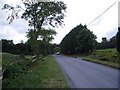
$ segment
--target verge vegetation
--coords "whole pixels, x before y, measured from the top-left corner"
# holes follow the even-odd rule
[[[8,66],[8,62],[10,63],[14,61],[15,59],[16,61],[20,60],[20,57],[16,55],[10,54],[3,54],[3,62],[4,68],[9,67],[10,70],[8,70],[12,73],[7,72],[9,73],[9,77],[8,75],[7,77],[3,78],[3,88],[68,88],[68,85],[67,85],[61,72],[53,57],[50,55],[46,56],[45,58],[41,59],[35,61],[34,64],[30,65],[32,67],[28,67],[28,70],[23,70],[25,72],[19,71],[22,70],[19,65],[17,64],[16,66],[12,65],[13,66],[9,65]],[[31,60],[29,56],[27,56],[27,60],[25,61],[29,61]],[[12,74],[13,74],[14,71],[14,77],[17,73],[18,74],[17,76],[13,78]],[[18,71],[20,72],[15,72]],[[6,57],[7,55],[7,59]],[[16,70],[13,70],[14,69]]]
[[[116,68],[120,68],[119,62],[120,64],[119,55],[120,54],[118,54],[116,49],[114,48],[112,49],[103,49],[94,51],[91,55],[86,56],[82,57],[83,59],[89,61],[97,63],[106,65],[112,67]]]

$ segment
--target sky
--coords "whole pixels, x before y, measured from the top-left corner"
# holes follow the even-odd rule
[[[111,5],[117,0],[60,0],[67,4],[66,14],[65,12],[66,18],[65,16],[64,22],[65,26],[56,28],[54,29],[57,31],[57,35],[53,38],[56,38],[51,42],[53,43],[57,43],[58,45],[65,36],[67,34],[75,27],[80,24],[84,25],[86,24],[89,30],[91,30],[97,37],[97,41],[101,43],[102,37],[107,37],[108,40],[112,37],[116,35],[117,31],[118,23],[118,2],[111,8],[99,18],[89,25],[87,25],[103,12]],[[10,23],[6,20],[9,14],[10,13],[2,10],[1,9],[5,3],[10,4],[19,4],[20,0],[1,0],[0,3],[0,39],[4,39],[13,40],[15,44],[20,42],[22,39],[25,43],[27,41],[26,32],[28,32],[28,25],[26,21],[21,19],[14,20],[14,22],[10,24],[8,24]]]

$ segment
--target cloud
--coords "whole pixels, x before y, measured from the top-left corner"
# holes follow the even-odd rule
[[[15,20],[14,21],[13,23],[9,24],[7,20],[6,22],[6,17],[2,17],[4,18],[0,18],[0,21],[3,23],[0,23],[0,39],[10,39],[11,41],[11,38],[14,42],[15,43],[21,42],[19,41],[22,40],[26,41],[27,40],[26,35],[27,30],[28,32],[28,26],[26,21],[24,20],[19,19]],[[6,15],[5,12],[4,14]]]
[[[21,19],[18,19],[14,20],[14,22],[10,24],[9,25],[9,21],[6,20],[9,14],[10,13],[6,13],[6,11],[2,10],[1,9],[4,5],[5,3],[14,4],[19,3],[17,2],[21,0],[5,0],[1,2],[0,1],[0,16],[1,14],[0,21],[1,21],[0,26],[0,39],[10,39],[11,41],[11,38],[14,42],[15,43],[19,43],[21,39],[22,40],[27,41],[26,34],[26,33],[28,30],[28,26],[26,21]]]
[[[105,36],[109,39],[116,35],[117,33],[117,28],[114,28],[112,29],[105,34]]]
[[[12,23],[11,23],[10,27],[11,26],[16,29],[17,32],[20,33],[24,33],[28,31],[28,26],[27,21],[21,19],[17,19]]]
[[[15,43],[19,43],[21,39],[22,40],[27,41],[26,34],[27,33],[20,33],[15,30],[17,29],[11,26],[7,25],[3,27],[0,27],[0,32],[1,30],[0,35],[0,39],[7,39],[15,41],[13,42]]]

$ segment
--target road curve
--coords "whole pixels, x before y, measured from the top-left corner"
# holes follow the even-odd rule
[[[112,68],[102,65],[90,62],[82,60],[83,59],[78,59],[65,56],[59,55],[53,55],[53,56],[60,67],[60,68],[62,71],[68,84],[70,87],[71,88],[118,88],[118,70],[113,68]]]

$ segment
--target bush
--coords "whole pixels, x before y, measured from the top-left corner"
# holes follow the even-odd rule
[[[3,88],[7,86],[8,83],[9,85],[9,82],[13,79],[14,79],[19,75],[22,73],[26,73],[29,67],[29,65],[28,64],[32,61],[27,60],[24,58],[20,56],[11,54],[3,54],[3,71],[4,69],[3,74],[3,84],[2,82]]]
[[[92,53],[92,58],[98,59],[104,61],[108,61],[116,63],[118,62],[118,54],[116,50],[117,49],[100,49],[102,50],[97,50]]]

